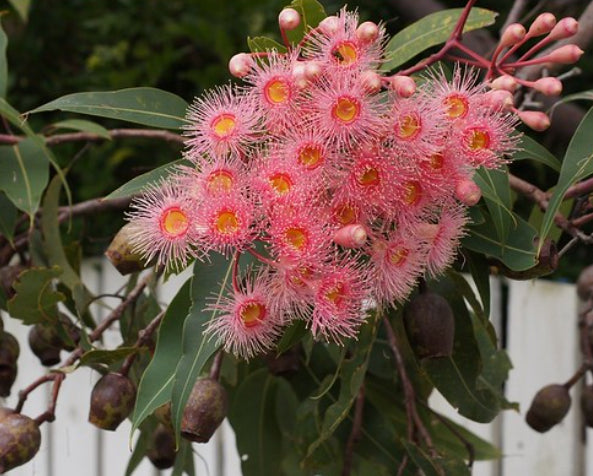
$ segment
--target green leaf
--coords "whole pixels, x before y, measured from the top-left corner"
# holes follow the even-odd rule
[[[286,47],[279,43],[275,40],[267,37],[260,36],[256,37],[248,37],[247,40],[248,46],[251,52],[264,52],[268,51],[275,50],[280,53],[286,52]]]
[[[289,40],[291,43],[298,44],[309,30],[315,28],[327,15],[323,6],[316,0],[293,0],[290,5],[290,7],[295,9],[301,14],[301,21],[298,27],[293,30],[286,32]]]
[[[145,456],[150,444],[152,435],[157,425],[156,419],[149,419],[140,426],[140,434],[137,440],[125,471],[125,476],[131,476],[141,463]]]
[[[8,198],[4,192],[0,192],[0,234],[3,236],[12,244],[16,225],[18,220],[18,213],[17,209],[14,205]]]
[[[59,110],[121,120],[157,128],[172,129],[179,129],[187,123],[185,117],[188,104],[181,98],[171,93],[154,88],[140,87],[107,92],[94,92],[70,94],[57,99],[31,110],[29,114],[55,110]]]
[[[181,476],[186,473],[189,476],[194,476],[195,472],[193,454],[191,442],[186,440],[181,440],[179,448],[171,474],[171,476]]]
[[[12,285],[16,293],[7,303],[9,314],[13,317],[21,320],[26,325],[41,323],[56,323],[58,319],[57,303],[65,300],[65,295],[54,290],[53,285],[53,280],[61,275],[62,272],[59,267],[55,266],[51,268],[30,268],[19,275],[19,279]]]
[[[524,134],[519,138],[518,149],[513,155],[513,160],[534,160],[547,166],[558,172],[561,168],[561,163],[556,157],[543,146],[530,137]]]
[[[355,346],[352,350],[352,355],[343,362],[340,369],[340,392],[337,400],[325,412],[319,436],[314,442],[310,444],[307,452],[307,456],[311,456],[318,447],[332,435],[342,421],[346,418],[362,384],[366,373],[372,348],[377,331],[378,325],[377,320],[374,315],[368,318],[368,322],[362,326]]]
[[[247,476],[276,475],[282,474],[280,469],[282,442],[282,434],[276,418],[276,398],[279,378],[271,375],[266,368],[261,368],[246,377],[236,391],[229,414],[229,419],[236,435],[238,452],[241,457],[242,475]]]
[[[511,210],[512,206],[511,193],[508,175],[508,171],[505,166],[499,170],[486,169],[482,167],[475,172],[474,180],[481,190],[486,204],[491,216],[500,242],[505,244],[510,229],[512,225],[513,216]]]
[[[468,250],[466,251],[467,257],[467,261],[470,271],[472,277],[480,295],[482,306],[484,312],[488,317],[490,314],[490,283],[489,279],[490,271],[490,267],[488,262],[482,254],[475,253]]]
[[[566,192],[571,185],[593,173],[593,153],[591,147],[591,132],[593,129],[593,108],[591,108],[584,117],[579,125],[570,142],[563,161],[558,181],[543,218],[539,232],[540,248],[548,236],[552,227],[555,214],[557,213]]]
[[[27,138],[17,144],[10,146],[0,146],[0,162],[2,166],[2,173],[0,173],[0,190],[4,191],[17,208],[27,213],[32,217],[37,212],[43,191],[47,184],[49,176],[49,163],[46,155],[35,139]]]
[[[67,129],[90,133],[106,139],[111,140],[110,134],[108,130],[102,126],[94,122],[86,120],[76,119],[71,119],[58,122],[51,124],[51,128],[55,130],[60,129]]]
[[[386,47],[386,61],[382,67],[382,71],[391,71],[429,48],[445,42],[452,32],[460,16],[463,9],[458,8],[440,11],[429,15],[405,28],[392,37]],[[472,8],[463,31],[466,32],[492,25],[495,21],[497,14],[491,11],[480,8]]]
[[[535,238],[537,234],[536,230],[532,227],[524,220],[517,215],[513,213],[513,221],[506,242],[501,242],[495,235],[495,229],[491,218],[488,214],[486,220],[483,224],[468,227],[469,235],[462,239],[462,245],[471,250],[497,259],[504,263],[507,267],[516,271],[522,271],[532,268],[536,263],[537,251],[535,248]]]
[[[8,41],[6,34],[0,22],[0,97],[6,97],[7,86],[8,76],[8,68],[7,63],[6,52]]]
[[[188,280],[179,290],[167,309],[159,327],[154,355],[142,376],[138,386],[136,401],[132,418],[131,435],[153,411],[170,400],[175,371],[181,355],[181,346],[183,323],[187,317],[191,304],[190,288],[192,280]]]
[[[182,355],[176,369],[172,392],[172,421],[178,440],[180,432],[180,426],[184,408],[195,382],[209,359],[221,346],[215,339],[209,338],[203,334],[205,324],[213,317],[213,313],[204,311],[206,300],[218,291],[219,299],[229,278],[231,268],[224,256],[215,255],[209,263],[195,262],[191,291],[192,306],[189,315],[183,324]]]
[[[145,188],[151,184],[155,184],[175,173],[181,165],[191,165],[186,159],[179,159],[170,163],[166,164],[134,178],[108,195],[105,199],[112,199],[130,196],[141,193]]]
[[[280,354],[288,350],[301,341],[304,336],[307,335],[308,331],[305,321],[301,319],[297,319],[286,329],[284,333],[277,346],[277,354]]]
[[[593,101],[593,90],[589,90],[568,95],[560,99],[556,102],[554,104],[549,110],[551,116],[553,112],[558,105],[569,102],[578,100]]]
[[[102,364],[107,366],[120,362],[130,355],[137,353],[139,349],[133,346],[129,347],[120,347],[116,349],[109,350],[99,349],[93,349],[83,354],[80,359],[78,365],[81,366],[93,366]]]
[[[28,21],[28,15],[30,7],[30,0],[8,0],[9,2],[17,12],[23,21],[26,22]]]
[[[82,281],[79,275],[71,266],[66,256],[62,243],[59,219],[58,221],[59,199],[62,184],[60,178],[57,174],[51,181],[46,192],[43,204],[43,212],[41,218],[41,226],[43,234],[46,252],[50,265],[59,267],[62,271],[61,280],[70,290],[80,317],[84,314],[93,297]]]

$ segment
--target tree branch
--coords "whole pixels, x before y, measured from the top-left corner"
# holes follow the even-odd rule
[[[341,476],[350,476],[352,469],[353,456],[354,448],[360,437],[363,420],[363,412],[365,396],[365,392],[364,383],[360,387],[355,405],[355,410],[352,428],[351,432],[347,441],[344,456],[344,461]]]

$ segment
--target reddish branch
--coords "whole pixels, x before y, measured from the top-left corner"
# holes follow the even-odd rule
[[[152,336],[159,326],[164,316],[165,310],[156,315],[147,326],[139,331],[137,339],[133,346],[135,349],[140,350],[144,346],[148,344]],[[119,371],[120,375],[127,375],[138,354],[139,353],[135,352],[126,357]]]

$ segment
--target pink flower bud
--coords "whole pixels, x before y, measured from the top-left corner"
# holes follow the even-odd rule
[[[584,52],[576,45],[572,44],[568,44],[560,47],[550,53],[547,57],[548,61],[553,63],[566,64],[570,64],[574,63],[579,60],[579,59]]]
[[[364,43],[369,43],[374,41],[378,38],[379,34],[379,29],[378,25],[373,22],[367,21],[359,25],[355,32],[356,38],[360,41]]]
[[[367,239],[367,233],[365,227],[359,224],[350,224],[341,228],[334,234],[333,241],[339,245],[348,248],[358,248],[364,245]]]
[[[472,206],[478,203],[482,195],[481,191],[477,184],[469,179],[461,179],[456,183],[455,190],[455,194],[456,198],[464,204],[468,206]]]
[[[538,91],[547,96],[557,96],[561,94],[563,86],[561,81],[554,77],[544,77],[534,82],[533,88]]]
[[[570,37],[577,33],[578,29],[578,21],[571,17],[566,17],[561,19],[551,31],[548,36],[548,40],[558,40]]]
[[[338,31],[339,27],[339,21],[338,17],[334,16],[328,16],[319,23],[318,28],[321,32],[327,36],[332,36]]]
[[[513,104],[513,96],[511,92],[506,90],[492,90],[485,93],[484,97],[484,101],[486,105],[493,109],[497,110],[508,111],[512,110]]]
[[[407,76],[401,76],[397,75],[390,78],[390,83],[392,88],[400,97],[404,98],[411,97],[415,93],[416,87],[415,81],[411,77]]]
[[[518,85],[517,81],[511,76],[508,75],[504,75],[499,77],[492,81],[491,85],[491,89],[504,90],[508,91],[512,93],[517,89]]]
[[[366,92],[372,94],[378,92],[381,88],[382,83],[382,79],[380,75],[375,72],[370,70],[366,70],[361,73],[360,78],[362,85]]]
[[[292,71],[292,75],[294,79],[296,86],[301,89],[305,88],[308,84],[308,80],[306,76],[306,62],[302,61],[297,61],[293,66]]]
[[[534,20],[529,29],[527,33],[529,37],[533,37],[540,36],[549,32],[553,29],[556,24],[556,17],[552,13],[546,12],[541,14]]]
[[[517,114],[521,121],[527,125],[527,126],[536,131],[543,131],[547,129],[550,125],[550,119],[545,113],[537,111],[517,111]]]
[[[229,70],[232,75],[236,77],[241,78],[245,77],[250,71],[253,65],[253,59],[250,54],[244,53],[240,53],[235,55],[230,59],[229,64]]]
[[[305,64],[305,75],[308,80],[312,80],[318,78],[322,71],[322,67],[319,61],[307,61]]]
[[[499,43],[501,47],[509,47],[514,45],[520,41],[525,37],[526,33],[524,26],[518,23],[513,23],[508,26],[505,30],[502,35]]]
[[[280,13],[278,19],[279,25],[281,29],[286,30],[292,30],[299,26],[301,20],[300,15],[296,9],[290,8],[284,8]]]

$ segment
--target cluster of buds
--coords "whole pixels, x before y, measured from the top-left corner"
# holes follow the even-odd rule
[[[439,275],[453,261],[467,220],[466,208],[477,203],[482,195],[472,178],[477,167],[497,168],[516,147],[516,114],[507,107],[506,97],[478,80],[475,71],[456,67],[449,81],[443,72],[436,69],[418,81],[407,75],[386,76],[380,72],[387,37],[383,27],[371,22],[359,23],[357,14],[343,10],[311,29],[297,46],[286,41],[286,31],[299,26],[299,13],[285,8],[278,19],[287,50],[235,55],[229,65],[231,73],[243,80],[243,86],[222,86],[197,99],[189,109],[185,158],[192,162],[133,202],[128,225],[135,253],[176,271],[195,259],[205,260],[212,251],[233,257],[232,285],[207,308],[215,313],[206,330],[224,344],[225,349],[245,358],[270,350],[285,326],[295,319],[304,319],[315,338],[339,343],[356,335],[370,301],[380,308],[404,300],[422,277]],[[241,254],[252,254],[258,262],[241,274],[238,264]],[[514,66],[503,61],[504,74]]]

